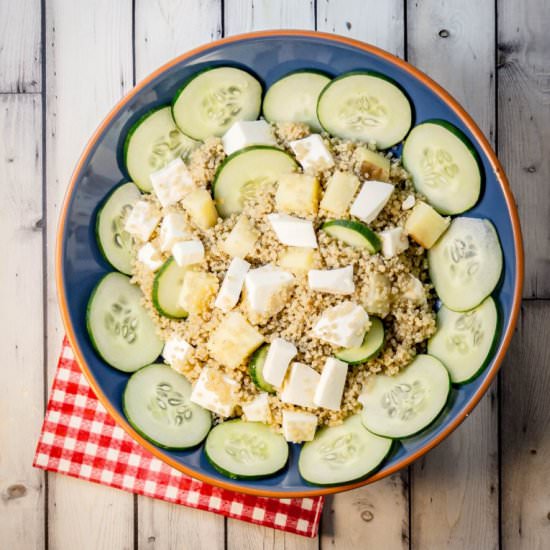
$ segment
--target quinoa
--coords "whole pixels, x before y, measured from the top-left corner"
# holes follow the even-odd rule
[[[349,246],[319,230],[323,221],[332,216],[321,210],[313,220],[319,247],[314,252],[314,268],[327,269],[354,265],[355,292],[344,299],[364,305],[373,288],[382,296],[387,307],[382,311],[367,311],[382,318],[385,331],[385,346],[379,355],[365,363],[349,367],[341,407],[338,411],[320,408],[308,409],[282,402],[277,394],[269,395],[270,415],[273,426],[280,431],[283,410],[303,410],[316,413],[320,425],[336,425],[361,408],[358,398],[371,377],[379,373],[394,375],[425,350],[427,339],[435,332],[434,293],[428,277],[426,251],[411,240],[406,251],[391,258]],[[311,332],[316,320],[325,309],[342,302],[342,296],[314,291],[308,287],[307,274],[295,273],[295,281],[280,298],[282,307],[277,314],[266,318],[251,314],[242,298],[235,308],[259,330],[267,343],[278,337],[294,342],[298,352],[294,360],[309,365],[320,373],[327,358],[334,355],[337,348],[314,337]],[[247,364],[243,363],[233,370],[218,363],[209,353],[207,342],[224,317],[222,310],[213,307],[182,320],[172,319],[159,315],[151,299],[155,274],[139,262],[134,261],[132,282],[138,284],[143,292],[143,303],[153,319],[159,335],[164,341],[174,336],[183,338],[195,348],[188,361],[176,368],[192,382],[196,381],[205,366],[214,367],[227,374],[239,384],[238,397],[240,404],[249,401],[260,392],[249,376]],[[259,237],[252,252],[246,258],[253,268],[269,264],[277,265],[281,255],[287,248],[278,241],[266,215],[275,211],[275,190],[271,187],[264,187],[245,202],[242,213],[250,219],[258,231]],[[181,204],[163,208],[152,193],[145,197],[161,210],[163,216],[170,212],[181,212],[189,222],[194,235],[202,241],[205,249],[205,260],[201,268],[215,275],[221,285],[232,258],[223,251],[221,246],[238,219],[238,214],[219,220],[207,231],[193,226]],[[397,159],[388,154],[390,162],[390,181],[394,186],[394,191],[389,201],[370,226],[375,231],[404,225],[408,214],[401,205],[408,196],[423,199],[414,189],[410,177]],[[220,138],[209,138],[189,155],[187,165],[196,184],[209,189],[217,169],[225,157]],[[336,171],[353,172],[362,182],[372,177],[355,159],[354,152],[360,144],[322,134],[332,153],[336,165],[317,174],[322,191],[326,188],[328,178]],[[273,128],[279,146],[290,152],[290,141],[308,136],[310,131],[307,125],[298,123],[278,123]],[[411,274],[422,282],[427,298],[424,303],[415,303],[403,298]],[[158,228],[150,240],[159,247]],[[239,404],[234,411],[238,417],[242,412]],[[373,144],[367,144],[370,149],[375,150]],[[351,218],[348,213],[340,218]]]

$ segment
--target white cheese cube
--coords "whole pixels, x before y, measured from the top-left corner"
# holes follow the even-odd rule
[[[415,206],[416,200],[414,194],[409,194],[402,203],[402,208],[403,210],[407,210],[411,209]]]
[[[347,301],[335,306],[325,309],[316,323],[313,328],[313,334],[320,339],[337,346],[348,348],[357,347],[361,345],[365,334],[370,324],[368,315],[364,308],[349,301]]]
[[[298,362],[294,362],[291,366],[288,378],[285,382],[282,390],[280,396],[281,401],[292,404],[304,407],[315,407],[313,399],[320,378],[320,374],[311,367],[307,365]]]
[[[277,143],[270,125],[265,120],[259,120],[255,121],[239,121],[235,122],[222,138],[223,147],[227,156],[238,150],[253,145],[269,145],[276,146]]]
[[[308,412],[283,410],[282,417],[282,425],[283,435],[288,442],[299,443],[305,441],[309,441],[313,440],[317,426],[318,420],[316,415]]]
[[[403,298],[410,301],[414,304],[419,305],[425,304],[427,301],[426,292],[424,286],[420,280],[413,275],[409,275],[409,283],[406,288],[406,289],[402,294]]]
[[[366,223],[372,222],[382,210],[389,200],[394,188],[392,184],[376,181],[366,181],[363,185],[359,193],[353,203],[350,209],[350,214],[357,217]]]
[[[154,230],[155,230],[161,218],[161,216],[154,204],[148,201],[140,200],[133,207],[125,223],[125,230],[142,241],[148,241]]]
[[[399,255],[407,249],[409,245],[407,236],[404,233],[402,227],[397,227],[381,231],[383,232],[378,233],[381,243],[381,250],[384,257],[389,258]]]
[[[275,338],[271,343],[268,350],[264,364],[262,374],[264,379],[270,384],[278,388],[282,386],[290,361],[297,355],[297,349],[295,345],[281,338]]]
[[[353,267],[351,265],[343,268],[326,270],[308,270],[308,282],[310,289],[335,294],[342,295],[351,294],[355,291],[355,287],[353,279]]]
[[[182,267],[185,266],[195,264],[202,262],[205,256],[205,250],[201,241],[197,239],[198,240],[180,241],[172,245],[172,254],[177,264]]]
[[[332,154],[325,144],[323,138],[318,134],[312,134],[309,136],[299,140],[291,141],[289,144],[301,166],[305,172],[319,172],[334,166],[334,160]]]
[[[334,358],[330,357],[326,360],[314,397],[314,403],[320,407],[335,410],[340,410],[343,393],[348,370],[348,365],[344,362]]]
[[[164,263],[159,250],[158,250],[152,243],[148,242],[139,248],[137,255],[138,261],[144,264],[149,270],[154,272],[158,270]]]
[[[251,311],[258,313],[273,313],[276,299],[278,294],[294,280],[294,276],[290,273],[281,269],[268,264],[259,268],[250,270],[246,275],[245,279],[246,297],[248,305]]]
[[[191,236],[188,225],[184,216],[179,213],[168,213],[162,221],[160,231],[160,244],[162,252],[167,252],[171,250],[175,243],[180,241],[189,239]]]
[[[277,214],[269,214],[267,217],[279,241],[283,244],[290,246],[309,248],[317,248],[317,238],[311,221],[284,214],[275,213]]]
[[[233,258],[229,266],[215,301],[215,306],[227,313],[238,303],[244,283],[246,275],[250,267],[248,262],[239,258]]]
[[[270,418],[270,410],[269,406],[268,395],[266,392],[262,392],[251,401],[240,404],[247,421],[252,422],[257,422],[268,423]]]
[[[191,345],[188,342],[181,338],[173,337],[166,341],[163,350],[162,355],[166,362],[177,370],[186,363],[193,349]]]
[[[231,416],[237,403],[237,392],[239,385],[237,382],[216,368],[210,367],[204,367],[199,377],[194,386],[189,400],[223,417]]]
[[[150,177],[153,189],[159,201],[163,207],[167,207],[176,203],[181,200],[184,196],[196,187],[189,171],[187,167],[181,158],[177,157],[160,170],[151,174]]]

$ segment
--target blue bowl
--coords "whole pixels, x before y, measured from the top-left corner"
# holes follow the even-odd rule
[[[209,44],[185,54],[164,66],[142,82],[117,104],[92,137],[79,160],[66,195],[59,226],[56,264],[59,299],[66,330],[80,366],[100,400],[114,418],[131,436],[160,459],[191,476],[216,485],[257,495],[282,497],[319,495],[350,489],[382,478],[406,466],[440,442],[456,428],[486,392],[500,365],[511,338],[519,310],[523,275],[523,253],[518,215],[508,183],[492,149],[475,123],[445,91],[418,70],[386,52],[360,42],[333,35],[304,31],[269,31],[237,36]],[[96,355],[88,338],[85,323],[86,306],[91,290],[101,277],[110,270],[97,247],[94,231],[95,214],[101,201],[121,180],[128,179],[122,160],[122,147],[127,130],[143,113],[158,105],[169,103],[183,80],[203,67],[227,64],[241,66],[255,73],[266,87],[288,72],[299,69],[314,68],[335,75],[358,69],[374,70],[389,76],[399,83],[408,95],[414,107],[415,123],[434,118],[444,119],[459,127],[472,141],[481,159],[485,181],[480,202],[466,215],[489,218],[496,226],[504,251],[504,273],[495,294],[501,311],[502,331],[490,361],[481,375],[470,383],[453,389],[448,406],[437,422],[421,434],[400,443],[378,472],[360,482],[328,488],[309,485],[299,477],[297,465],[299,446],[292,445],[288,467],[279,475],[263,480],[230,480],[217,473],[208,462],[201,447],[190,451],[171,452],[156,447],[139,436],[126,422],[121,405],[121,398],[128,376],[111,368]]]

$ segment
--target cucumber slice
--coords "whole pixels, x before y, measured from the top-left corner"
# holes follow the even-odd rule
[[[369,141],[374,141],[378,149],[386,149],[402,141],[412,125],[412,109],[407,97],[394,81],[379,73],[366,71],[357,71],[344,74],[331,81],[321,93],[317,107],[317,115],[322,126],[329,134],[346,139]]]
[[[404,166],[412,176],[415,188],[427,198],[430,204],[442,214],[459,214],[473,207],[479,199],[481,184],[481,174],[477,154],[468,139],[460,130],[449,123],[439,120],[431,120],[418,125],[412,129],[404,144],[402,156]]]
[[[204,70],[190,77],[177,92],[172,105],[172,111],[175,122],[182,132],[198,140],[203,140],[211,136],[222,136],[233,123],[239,120],[256,120],[260,114],[262,89],[261,84],[250,74],[243,70],[232,67],[217,67]]]
[[[247,422],[240,420],[231,420],[218,425],[212,429],[207,438],[204,449],[207,458],[214,468],[224,476],[234,479],[255,479],[272,475],[283,469],[287,462],[289,453],[288,445],[282,435],[278,434],[265,424],[257,422]]]
[[[321,229],[331,236],[351,246],[358,248],[363,248],[368,250],[370,254],[374,254],[380,250],[381,244],[379,237],[368,226],[361,222],[352,220],[332,220],[322,224]]]
[[[360,415],[353,415],[345,420],[341,425],[323,428],[317,432],[313,440],[304,444],[300,453],[298,466],[300,474],[307,482],[318,485],[332,485],[351,482],[359,480],[371,473],[379,466],[389,453],[392,446],[392,440],[378,436],[369,432],[362,424]]]
[[[124,160],[129,176],[142,191],[149,192],[153,189],[150,181],[150,174],[161,169],[167,164],[178,156],[186,157],[193,148],[197,146],[197,142],[180,132],[172,117],[170,106],[163,106],[149,112],[139,119],[130,129],[126,137],[124,148]]]
[[[274,185],[280,175],[297,170],[297,162],[287,153],[275,147],[258,145],[248,147],[235,152],[225,159],[216,172],[212,186],[212,191],[219,214],[225,218],[234,213],[241,213],[243,206],[243,202],[245,198],[253,197],[260,186]]]
[[[456,311],[465,311],[473,309],[492,293],[499,281],[503,265],[502,251],[497,233],[493,225],[489,220],[464,217],[459,217],[452,221],[449,228],[428,252],[429,268],[430,276],[438,296],[447,307]]]
[[[263,115],[269,122],[302,122],[308,124],[314,131],[318,132],[322,131],[316,112],[318,99],[321,92],[331,79],[326,74],[310,70],[304,70],[291,73],[274,82],[266,92],[263,102]]]
[[[139,434],[156,445],[170,450],[181,450],[196,446],[205,438],[211,428],[212,420],[211,413],[190,401],[192,386],[185,377],[164,364],[152,364],[139,370],[129,378],[123,396],[123,410],[129,422]]]
[[[361,397],[363,408],[361,416],[364,426],[371,432],[381,436],[396,439],[409,437],[419,432],[432,423],[442,410],[447,401],[450,390],[450,380],[449,375],[443,364],[437,359],[428,355],[419,355],[403,371],[394,376],[378,375],[372,378],[372,383],[367,387],[367,391]]]
[[[154,361],[161,353],[164,343],[157,337],[155,326],[147,311],[141,304],[142,294],[138,287],[131,284],[129,277],[113,271],[103,277],[92,292],[87,306],[86,323],[89,336],[93,346],[104,361],[114,368],[126,372],[132,372]]]
[[[498,321],[498,313],[494,300],[489,296],[476,308],[467,312],[455,312],[442,305],[437,315],[437,333],[428,341],[428,353],[441,360],[449,372],[452,382],[458,384],[468,382],[475,378],[484,368],[496,338]]]
[[[180,292],[183,284],[183,280],[188,267],[180,267],[170,256],[156,274],[153,284],[152,295],[152,300],[155,307],[160,314],[171,319],[181,319],[185,318],[189,315],[179,304]]]
[[[264,344],[253,353],[248,364],[248,371],[251,378],[255,385],[261,390],[273,394],[277,390],[263,378],[263,369],[269,348],[269,344]]]
[[[371,325],[369,330],[366,334],[361,347],[343,349],[335,354],[337,358],[349,364],[355,365],[364,363],[378,355],[384,344],[384,327],[382,321],[376,317],[370,317]]]
[[[108,196],[98,212],[96,220],[96,237],[99,249],[107,261],[118,271],[130,275],[132,270],[132,250],[134,242],[133,238],[124,228],[125,219],[141,195],[139,190],[133,183],[129,182],[121,185],[114,189]]]

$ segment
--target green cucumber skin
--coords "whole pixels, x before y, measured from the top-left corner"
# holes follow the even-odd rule
[[[249,360],[248,367],[248,371],[251,378],[255,385],[261,390],[266,392],[270,394],[275,394],[276,390],[272,385],[263,380],[263,375],[261,378],[257,370],[257,361],[261,360],[261,355],[269,348],[269,344],[264,344],[253,353]],[[265,353],[267,354],[267,350]]]
[[[341,357],[339,352],[335,353],[335,357],[343,361],[349,365],[359,365],[363,364],[376,357],[384,347],[386,340],[385,330],[382,341],[378,348],[371,354],[364,359],[360,360],[354,361],[347,360]],[[382,320],[377,317],[372,316],[372,319],[377,319],[383,324]]]
[[[174,260],[172,256],[166,260],[166,261],[161,267],[155,276],[153,283],[152,296],[152,301],[155,308],[159,314],[167,318],[175,320],[180,320],[188,318],[188,312],[181,316],[174,316],[164,311],[161,306],[158,300],[158,294],[160,279],[161,275],[166,271]]]
[[[342,227],[359,232],[370,244],[371,248],[367,248],[372,255],[380,251],[381,247],[381,241],[377,234],[372,231],[366,224],[352,220],[330,220],[322,224],[321,229],[325,230],[326,228],[335,227]],[[357,229],[359,225],[361,229]]]
[[[206,433],[203,439],[194,445],[190,446],[178,447],[173,447],[167,446],[158,442],[143,432],[140,428],[135,425],[128,414],[126,407],[126,394],[127,388],[125,387],[122,398],[122,407],[126,420],[131,427],[142,437],[146,440],[158,447],[167,450],[177,451],[181,451],[196,448],[202,444],[207,436],[209,432]],[[134,372],[136,372],[153,364],[142,366],[143,367]]]
[[[110,262],[105,252],[100,240],[99,235],[99,226],[100,218],[105,206],[114,193],[121,187],[130,182],[123,180],[113,189],[108,194],[101,203],[97,212],[95,220],[94,229],[95,236],[99,251],[104,259],[108,264],[111,267],[115,270],[126,275],[131,275],[131,273],[127,273],[119,270]],[[136,186],[141,192],[141,191],[137,185]]]

